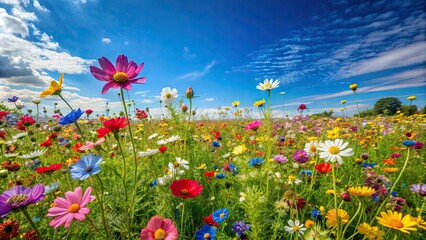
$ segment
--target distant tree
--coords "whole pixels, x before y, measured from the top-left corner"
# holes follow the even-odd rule
[[[310,115],[310,117],[316,118],[321,117],[328,117],[332,116],[333,112],[331,111],[325,111],[321,113],[318,113]]]
[[[392,115],[396,113],[401,107],[402,105],[401,101],[397,98],[393,97],[385,97],[387,98],[382,98],[378,100],[375,104],[374,109],[375,113],[378,114]]]
[[[375,110],[373,109],[367,109],[367,110],[360,112],[360,117],[368,117],[375,116],[376,114]]]
[[[417,106],[415,105],[404,105],[403,107],[402,105],[401,111],[404,115],[408,116],[413,115],[417,112]]]
[[[423,114],[426,114],[426,105],[425,105],[422,111]]]

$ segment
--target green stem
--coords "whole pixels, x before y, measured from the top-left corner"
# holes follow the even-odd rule
[[[25,207],[22,211],[24,215],[27,219],[32,227],[36,232],[40,240],[43,240],[43,235],[41,235],[37,227],[28,213],[26,208]]]
[[[358,104],[356,91],[354,91],[355,100],[357,108],[358,114],[358,118],[360,118],[360,112]]]
[[[100,197],[98,192],[96,188],[96,186],[94,189],[97,200],[98,199],[101,210],[102,223],[105,229],[105,232],[108,239],[110,239],[110,235],[109,228],[107,224],[105,215],[104,204],[103,198]],[[101,193],[103,193],[103,184],[99,176],[97,175],[95,175],[95,176],[99,182],[99,183],[101,187]]]
[[[90,226],[94,228],[101,236],[102,234],[102,237],[104,237],[102,233],[100,231],[94,224],[91,219],[87,214],[86,217],[88,221]]]
[[[403,173],[405,170],[408,163],[410,153],[410,149],[408,146],[407,155],[407,156],[403,167],[400,173],[397,178],[393,184],[391,189],[390,189],[389,193],[383,201],[376,213],[372,219],[370,223],[370,225],[374,222],[375,218],[379,213],[384,205],[386,201],[392,194],[392,193],[396,186]]]
[[[118,147],[119,147],[123,162],[123,178],[122,176],[123,184],[123,188],[125,195],[125,199],[127,203],[128,199],[126,184],[126,171],[127,173],[126,159],[124,155],[124,153],[122,149],[121,143],[119,138],[118,133],[114,133],[114,136],[117,142]]]
[[[68,102],[63,98],[61,94],[57,95],[67,104],[65,105],[69,105],[68,106],[71,110],[72,112],[74,110]]]
[[[359,205],[357,210],[355,214],[354,213],[354,217],[353,215],[351,219],[346,225],[346,226],[343,231],[341,236],[344,237],[344,235],[347,229],[352,222],[359,213],[362,207],[362,205],[361,201],[358,200]]]
[[[184,230],[183,226],[184,222],[184,217],[185,207],[185,203],[184,201],[182,208],[181,220],[181,224],[180,231],[183,232]]]
[[[189,109],[187,125],[186,130],[185,136],[184,147],[185,156],[187,156],[187,142],[189,137],[188,136],[189,129],[191,121],[192,109],[193,105],[192,100],[192,98],[189,98],[189,105],[190,103]]]
[[[333,181],[334,199],[334,205],[336,213],[336,218],[339,220],[337,200],[337,193],[338,195],[336,188],[335,168],[334,163],[332,163],[332,177]],[[340,238],[340,229],[341,228],[337,227],[337,240],[341,239]],[[340,221],[338,221],[339,226],[340,225]]]

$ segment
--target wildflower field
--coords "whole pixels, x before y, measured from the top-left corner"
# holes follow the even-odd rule
[[[135,116],[129,116],[124,91],[131,91],[132,85],[145,83],[146,79],[137,77],[143,67],[120,55],[115,66],[106,58],[99,58],[99,66],[90,67],[94,79],[105,81],[104,94],[112,88],[119,89],[124,115],[119,117],[91,116],[92,111],[84,106],[70,106],[61,94],[63,74],[41,93],[40,97],[53,96],[66,102],[70,112],[54,118],[46,118],[38,112],[39,100],[33,101],[38,111],[28,114],[22,109],[0,112],[0,146],[1,150],[0,187],[0,239],[197,239],[424,239],[426,224],[425,204],[426,196],[425,151],[424,147],[426,119],[424,114],[384,116],[370,118],[350,117],[311,117],[303,114],[304,104],[299,106],[300,115],[290,118],[277,118],[272,115],[270,93],[279,86],[279,81],[267,80],[257,86],[260,91],[264,91],[266,100],[255,103],[262,117],[258,120],[245,115],[237,98],[226,114],[214,119],[201,119],[193,108],[197,90],[189,87],[179,103],[176,89],[165,88],[161,94],[163,103],[167,111],[164,118],[153,118],[148,111],[138,110]],[[357,84],[352,84],[350,88],[356,96]],[[18,96],[8,100],[15,103],[20,100]]]

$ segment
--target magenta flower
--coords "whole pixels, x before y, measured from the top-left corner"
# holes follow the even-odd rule
[[[116,67],[105,57],[99,58],[98,61],[102,69],[95,66],[90,66],[90,70],[93,76],[98,80],[107,82],[104,86],[102,90],[102,94],[104,94],[111,88],[123,88],[126,90],[131,90],[132,87],[131,84],[142,84],[146,82],[146,77],[136,78],[139,73],[144,67],[144,63],[140,64],[139,66],[133,61],[128,62],[128,58],[122,54],[117,57],[116,62]]]
[[[95,198],[94,196],[90,196],[91,191],[91,187],[87,188],[83,196],[82,195],[82,187],[77,187],[73,192],[69,191],[65,193],[65,198],[59,197],[54,200],[56,206],[51,208],[47,211],[50,213],[46,216],[53,217],[57,217],[51,221],[49,225],[56,228],[65,223],[65,228],[68,228],[74,219],[81,221],[85,219],[85,215],[89,213],[90,209],[85,207],[87,203],[92,202]]]
[[[29,188],[21,185],[16,186],[10,189],[3,192],[0,196],[0,218],[1,218],[9,214],[9,212],[26,207],[28,205],[38,202],[44,198],[44,184],[36,184],[33,188]]]
[[[261,124],[262,126],[262,122],[258,120],[251,122],[246,125],[245,128],[246,131],[250,130],[257,131],[257,129],[258,129]]]
[[[101,137],[98,141],[94,143],[89,141],[86,141],[86,145],[79,148],[80,152],[81,151],[92,149],[96,147],[97,146],[101,145],[105,140],[105,138]]]
[[[300,150],[296,151],[293,155],[294,160],[300,163],[305,163],[307,162],[309,158],[307,152],[303,150]]]
[[[155,216],[151,218],[151,219],[148,223],[147,227],[141,230],[140,239],[143,240],[154,240],[159,239],[170,240],[174,240],[178,239],[178,231],[173,222],[171,219],[163,219],[159,216]]]

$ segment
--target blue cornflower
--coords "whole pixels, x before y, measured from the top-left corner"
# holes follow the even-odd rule
[[[65,125],[74,123],[77,120],[84,114],[84,111],[79,108],[72,111],[64,117],[60,119],[59,124]]]
[[[44,193],[46,195],[54,191],[59,187],[60,183],[61,182],[57,182],[53,183],[51,185],[45,186]]]
[[[299,173],[301,177],[308,176],[312,176],[312,170],[303,170]]]
[[[261,158],[251,158],[253,159],[249,160],[248,164],[250,165],[248,166],[258,167],[263,163],[263,159]]]
[[[369,163],[365,162],[362,164],[360,165],[365,168],[370,167],[368,168],[373,168],[378,164],[376,163]]]
[[[102,157],[98,155],[96,156],[91,153],[86,156],[84,156],[80,159],[72,166],[71,165],[70,171],[72,179],[84,180],[88,178],[91,175],[99,173],[101,169],[100,165],[102,162]]]
[[[16,96],[11,97],[13,98],[8,98],[8,102],[16,102],[19,98]]]
[[[410,147],[416,144],[416,142],[409,140],[405,140],[407,141],[402,142],[402,144],[408,147]]]
[[[250,230],[250,225],[247,224],[243,221],[237,221],[233,223],[232,227],[232,231],[236,232],[238,236],[244,235],[246,231]]]
[[[154,187],[158,184],[158,180],[156,179],[154,179],[149,185],[150,187]]]
[[[212,216],[213,220],[218,223],[220,223],[224,221],[228,218],[229,214],[229,211],[225,208],[217,210],[212,214]]]
[[[312,218],[314,218],[316,220],[321,221],[322,219],[322,214],[320,210],[316,209],[314,209],[311,214]]]
[[[220,143],[216,141],[213,141],[212,144],[213,147],[216,148],[220,147]]]
[[[197,231],[195,236],[196,240],[214,240],[216,236],[216,229],[213,227],[207,224],[205,224],[201,227],[202,228]]]
[[[227,176],[223,173],[219,173],[215,175],[216,178],[221,179],[225,178]]]
[[[279,139],[280,142],[284,142],[285,140],[285,138],[281,136]]]

